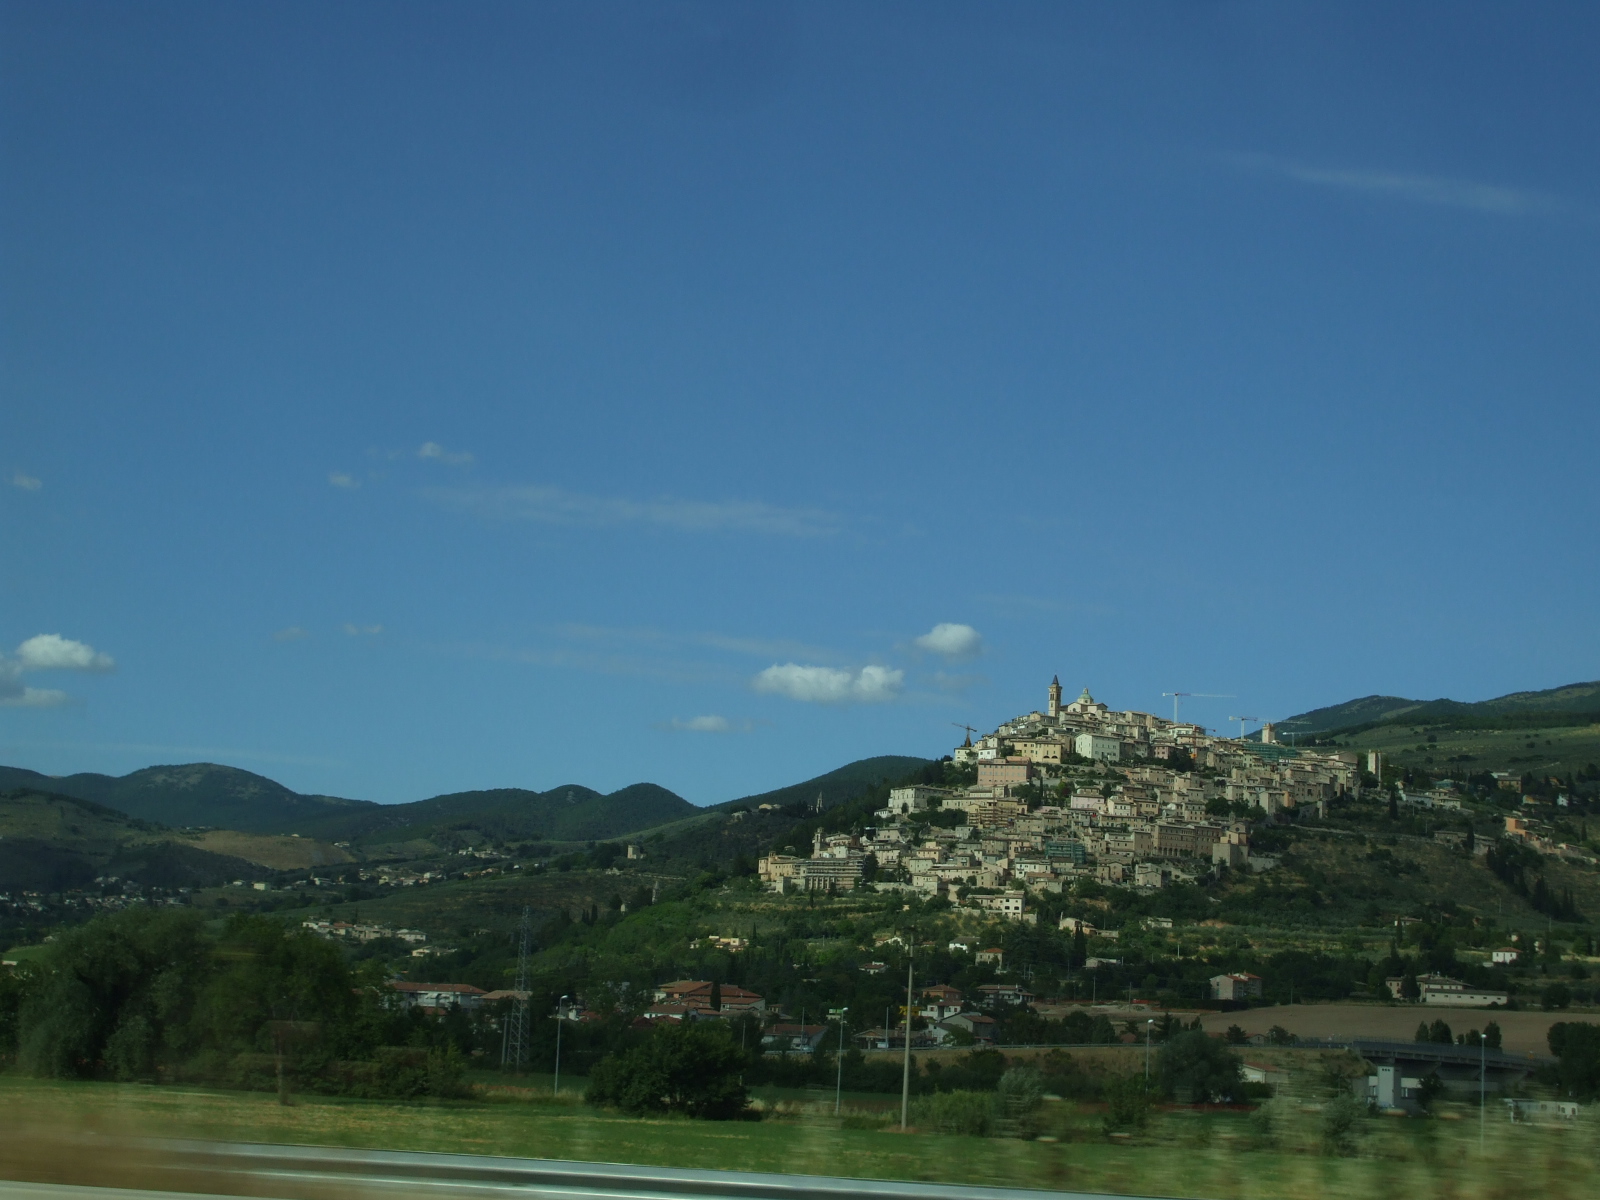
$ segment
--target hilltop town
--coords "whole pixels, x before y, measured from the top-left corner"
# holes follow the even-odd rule
[[[965,788],[914,786],[893,789],[875,827],[861,835],[816,833],[810,857],[774,852],[760,861],[761,878],[775,891],[845,891],[869,881],[878,890],[901,889],[924,896],[947,896],[1007,918],[1030,921],[1029,896],[1056,892],[1084,877],[1115,888],[1156,889],[1226,870],[1260,871],[1276,865],[1275,858],[1250,852],[1250,821],[1293,809],[1325,814],[1330,803],[1362,787],[1361,757],[1352,750],[1298,750],[1279,743],[1270,724],[1256,741],[1213,736],[1203,727],[1136,711],[1114,711],[1084,691],[1064,705],[1059,679],[1051,680],[1046,707],[1012,719],[974,742],[970,735],[951,757],[972,779]]]

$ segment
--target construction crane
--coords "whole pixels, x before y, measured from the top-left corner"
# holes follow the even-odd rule
[[[1206,698],[1236,698],[1231,694],[1190,693],[1178,691],[1162,693],[1163,697],[1171,697],[1174,701],[1174,713],[1173,724],[1179,724],[1179,705],[1181,697]]]
[[[1227,718],[1230,721],[1238,721],[1240,725],[1239,740],[1244,740],[1244,724],[1247,722],[1257,722],[1262,720],[1261,718],[1252,716],[1231,716]]]
[[[952,722],[951,724],[955,727],[965,729],[967,736],[967,741],[970,743],[972,733],[976,732],[976,728],[968,725]]]

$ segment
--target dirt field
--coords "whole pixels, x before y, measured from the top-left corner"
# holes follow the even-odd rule
[[[287,836],[258,835],[226,830],[214,830],[184,839],[200,848],[215,853],[233,856],[277,870],[295,870],[353,862],[352,856],[342,849],[313,839]]]
[[[1497,1021],[1501,1028],[1505,1051],[1549,1055],[1546,1033],[1550,1025],[1558,1021],[1589,1021],[1600,1023],[1600,1013],[1576,1011],[1554,1013],[1408,1005],[1332,1004],[1274,1006],[1239,1012],[1210,1014],[1202,1019],[1202,1028],[1217,1033],[1237,1024],[1249,1034],[1265,1034],[1274,1024],[1302,1037],[1346,1038],[1359,1036],[1411,1040],[1420,1021],[1445,1020],[1457,1034]]]

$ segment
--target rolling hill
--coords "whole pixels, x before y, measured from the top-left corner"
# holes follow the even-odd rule
[[[696,815],[703,811],[671,791],[650,783],[637,783],[606,795],[580,785],[564,785],[542,792],[513,788],[472,791],[442,795],[407,804],[379,805],[343,813],[325,815],[302,824],[305,833],[328,840],[367,845],[439,838],[444,834],[474,831],[495,842],[538,839],[558,841],[600,840]]]
[[[92,802],[134,817],[172,827],[201,826],[232,829],[250,833],[281,834],[297,832],[317,817],[381,807],[373,802],[299,794],[268,778],[228,766],[202,763],[145,768],[120,777],[89,773],[52,777],[21,768],[0,767],[0,790],[28,788]]]
[[[266,868],[239,857],[215,853],[191,844],[171,830],[80,798],[28,789],[0,792],[0,891],[54,892],[88,887],[97,876],[113,875],[149,886],[170,888],[212,886],[236,879],[260,879],[269,873]]]
[[[1392,696],[1373,695],[1299,714],[1279,723],[1282,728],[1302,735],[1392,724],[1418,725],[1447,723],[1459,728],[1487,728],[1501,724],[1521,728],[1576,724],[1600,714],[1600,680],[1539,691],[1517,692],[1481,702],[1462,702],[1449,699],[1415,700]]]
[[[834,770],[800,783],[711,806],[707,811],[724,811],[742,808],[755,808],[762,804],[786,806],[798,803],[811,803],[821,796],[823,808],[827,808],[852,798],[869,786],[902,778],[919,768],[926,766],[931,760],[909,756],[885,755],[855,761]]]
[[[0,767],[0,789],[24,789],[74,798],[140,820],[176,828],[201,827],[261,835],[298,834],[300,838],[370,847],[411,843],[450,849],[480,840],[577,842],[609,839],[714,812],[772,804],[785,806],[822,799],[825,807],[842,802],[874,783],[902,777],[928,761],[907,756],[882,756],[856,761],[801,783],[702,809],[658,784],[637,783],[608,794],[574,783],[542,791],[514,788],[463,791],[398,805],[297,793],[268,778],[232,767],[205,763],[145,768],[121,777],[85,773],[53,778],[22,768]]]

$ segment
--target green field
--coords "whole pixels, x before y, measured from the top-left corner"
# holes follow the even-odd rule
[[[1313,1200],[1328,1195],[1402,1194],[1417,1200],[1475,1200],[1533,1191],[1555,1200],[1590,1196],[1598,1168],[1592,1118],[1562,1130],[1489,1121],[1482,1145],[1475,1111],[1448,1108],[1438,1120],[1364,1119],[1347,1154],[1328,1153],[1322,1137],[1322,1114],[1317,1101],[1278,1100],[1259,1113],[1174,1111],[1157,1113],[1143,1132],[1122,1138],[1105,1135],[1097,1110],[1065,1102],[1047,1103],[1041,1140],[966,1137],[871,1127],[882,1114],[855,1111],[844,1122],[831,1117],[832,1099],[785,1104],[785,1112],[758,1122],[720,1123],[622,1118],[543,1099],[545,1093],[502,1089],[480,1101],[419,1105],[304,1098],[283,1108],[271,1096],[134,1085],[42,1083],[0,1078],[0,1107],[7,1115],[9,1137],[0,1140],[0,1170],[13,1179],[131,1184],[164,1182],[155,1164],[117,1155],[88,1156],[59,1142],[64,1134],[91,1132],[106,1136],[157,1136],[490,1154],[700,1168],[717,1168],[1238,1200]]]
[[[1600,761],[1600,724],[1520,730],[1453,729],[1432,724],[1424,726],[1385,725],[1362,732],[1342,741],[1353,749],[1383,751],[1392,764],[1404,768],[1422,768],[1438,778],[1461,778],[1486,771],[1508,771],[1539,776],[1573,776]],[[1428,743],[1430,734],[1438,740]]]

